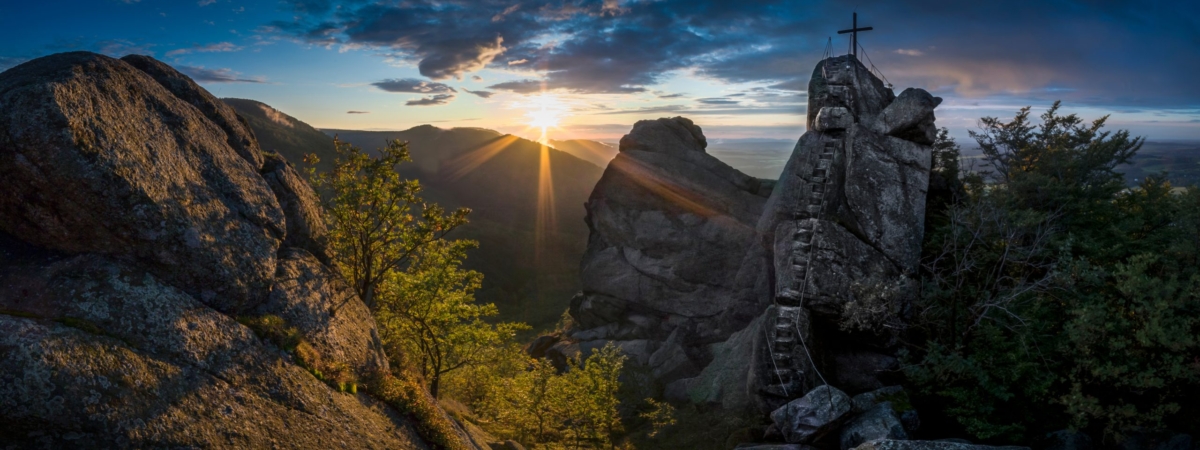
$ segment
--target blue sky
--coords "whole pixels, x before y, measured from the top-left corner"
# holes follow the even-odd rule
[[[557,123],[550,138],[618,139],[636,120],[677,115],[692,117],[712,138],[796,138],[803,132],[805,89],[810,72],[829,44],[835,54],[846,53],[848,40],[835,32],[849,26],[851,12],[858,9],[860,24],[876,28],[859,37],[867,57],[898,89],[921,86],[946,100],[938,110],[938,123],[963,138],[981,116],[1011,117],[1022,105],[1042,109],[1061,98],[1067,110],[1091,119],[1110,113],[1110,125],[1158,140],[1200,138],[1200,2],[1034,1],[1021,2],[879,1],[541,0],[519,1],[475,0],[334,1],[316,0],[91,0],[0,3],[0,69],[58,51],[87,50],[118,56],[130,53],[149,54],[181,69],[219,96],[258,99],[313,125],[326,128],[402,129],[421,124],[486,127],[536,138],[531,110],[549,108]]]

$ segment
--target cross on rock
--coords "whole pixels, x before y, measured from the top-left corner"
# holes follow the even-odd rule
[[[858,28],[857,23],[857,14],[856,11],[853,15],[852,29],[838,31],[838,34],[842,34],[851,33],[852,37],[852,54],[856,59],[858,46],[857,41],[857,32],[873,30],[873,27],[868,27]]]

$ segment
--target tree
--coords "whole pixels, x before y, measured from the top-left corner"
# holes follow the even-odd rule
[[[613,447],[614,439],[623,429],[618,408],[619,377],[626,357],[610,342],[603,348],[595,351],[583,361],[569,360],[567,371],[560,373],[546,360],[527,360],[524,368],[513,374],[494,374],[496,381],[490,391],[477,405],[477,411],[487,419],[493,432],[531,445],[535,443],[555,443],[578,448],[582,447],[595,448]]]
[[[431,395],[438,399],[442,377],[454,371],[487,361],[495,349],[513,341],[517,332],[529,327],[519,323],[488,324],[482,319],[499,314],[494,304],[478,304],[474,302],[473,291],[481,286],[482,277],[478,272],[461,269],[460,264],[466,256],[466,250],[475,247],[474,241],[453,241],[440,239],[429,243],[413,254],[411,263],[404,272],[392,272],[382,286],[375,313],[385,342],[393,351],[405,353],[428,382]]]
[[[1103,132],[1105,117],[1087,124],[1075,115],[1059,116],[1057,102],[1034,125],[1027,107],[1009,121],[983,117],[980,131],[970,133],[980,146],[989,169],[962,175],[966,196],[945,210],[927,235],[922,265],[922,289],[909,339],[906,372],[925,397],[979,439],[1024,440],[1070,426],[1101,432],[1110,443],[1135,427],[1164,427],[1195,414],[1180,399],[1200,388],[1200,348],[1195,337],[1200,331],[1200,289],[1196,189],[1173,193],[1171,187],[1153,176],[1136,189],[1127,189],[1116,167],[1132,158],[1143,142],[1126,131]]]
[[[465,223],[470,210],[463,208],[448,214],[439,206],[424,203],[418,195],[421,189],[417,180],[403,180],[395,170],[398,164],[411,161],[406,143],[396,139],[380,150],[380,157],[373,157],[350,145],[335,138],[335,148],[339,157],[330,172],[316,173],[314,166],[309,169],[311,183],[320,195],[328,219],[330,241],[336,254],[339,267],[367,306],[374,309],[378,287],[393,273],[404,270],[422,248],[440,240],[457,227]],[[315,154],[305,158],[310,167],[320,162]]]

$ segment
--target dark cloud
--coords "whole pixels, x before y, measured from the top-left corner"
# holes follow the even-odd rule
[[[408,106],[430,106],[447,104],[455,98],[455,94],[439,94],[435,95],[407,101],[404,105]]]
[[[463,89],[463,91],[477,96],[483,98],[489,98],[491,97],[496,93],[484,90],[474,91]]]
[[[276,25],[278,30],[312,43],[365,45],[391,57],[413,62],[423,75],[437,80],[458,77],[489,65],[528,74],[524,79],[491,85],[490,89],[529,93],[552,89],[581,93],[645,93],[674,71],[687,70],[722,82],[759,83],[780,90],[804,92],[814,64],[826,53],[845,54],[848,38],[835,32],[849,26],[850,5],[833,1],[751,0],[736,2],[713,0],[604,1],[598,0],[412,0],[394,3],[354,2],[335,5],[327,1],[291,1],[297,19]],[[1200,58],[1190,57],[1200,45],[1200,6],[1165,2],[1080,2],[1076,0],[1050,0],[1043,2],[952,2],[945,0],[918,0],[902,3],[879,0],[858,2],[859,24],[876,28],[860,36],[864,60],[875,66],[897,87],[920,86],[936,93],[979,98],[1001,94],[1016,95],[1027,100],[1054,100],[1101,105],[1138,105],[1181,108],[1200,104],[1200,84],[1192,81],[1200,69]]]
[[[350,110],[352,111],[347,111],[347,114],[368,114],[371,112],[367,111],[362,111]]]
[[[684,97],[684,94],[678,93],[674,93],[672,94],[658,95],[658,98],[663,99],[679,98]]]
[[[453,93],[458,92],[453,88],[445,84],[434,82],[409,78],[407,79],[392,79],[379,81],[371,84],[376,87],[387,92],[400,93],[434,94],[441,93]]]
[[[209,69],[202,67],[179,65],[175,65],[176,69],[198,82],[223,83],[264,83],[267,81],[260,77],[244,78],[238,73],[226,68],[216,69]]]

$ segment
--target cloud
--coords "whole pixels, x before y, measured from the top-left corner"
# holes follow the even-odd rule
[[[844,54],[848,38],[833,33],[850,24],[846,5],[828,0],[806,2],[803,8],[788,0],[723,1],[709,0],[602,1],[598,0],[526,0],[519,3],[507,0],[410,0],[402,2],[349,1],[334,7],[331,1],[291,0],[295,19],[272,24],[278,32],[318,45],[361,45],[397,61],[412,63],[429,79],[458,78],[488,66],[524,75],[489,88],[522,93],[556,90],[578,93],[613,94],[648,92],[675,74],[684,72],[723,83],[760,83],[778,90],[805,91],[812,69],[825,52]],[[1016,3],[1000,8],[989,2],[947,4],[944,0],[915,0],[904,5],[880,0],[866,0],[858,6],[860,23],[877,28],[858,37],[865,50],[860,56],[899,87],[912,86],[963,97],[1015,95],[1038,101],[1059,98],[1085,104],[1187,107],[1200,104],[1200,84],[1191,80],[1200,70],[1200,58],[1187,58],[1200,43],[1196,4],[1171,8],[1146,8],[1132,2],[1094,2],[1081,9],[1075,0]],[[1046,91],[1049,86],[1070,88],[1074,91]]]
[[[180,65],[174,67],[197,82],[222,83],[267,83],[266,79],[261,77],[243,78],[239,73],[227,68],[215,69],[208,69],[203,67]]]
[[[198,2],[198,6],[202,7],[216,3],[217,0],[199,0]]]
[[[346,114],[368,114],[371,112],[367,111],[361,111],[351,110],[346,112],[348,113]]]
[[[447,93],[453,93],[457,92],[454,88],[442,83],[409,78],[404,79],[390,79],[377,82],[371,84],[376,87],[387,92],[400,93],[413,93],[424,94]]]
[[[438,94],[435,95],[407,101],[404,105],[409,106],[429,106],[447,104],[456,97],[454,94]]]
[[[242,47],[233,44],[228,41],[200,46],[194,46],[189,48],[185,48],[173,50],[166,53],[166,57],[174,57],[192,53],[226,52],[240,51]]]
[[[684,94],[680,93],[674,93],[672,94],[658,95],[659,100],[660,99],[665,99],[680,98],[685,96]]]
[[[739,103],[738,101],[724,98],[703,98],[696,101],[699,103],[710,105],[735,105]]]
[[[474,81],[483,81],[483,79],[482,77],[477,75],[474,75],[470,78]]]
[[[463,91],[477,96],[483,98],[489,98],[491,97],[496,93],[484,90],[474,91],[463,89]]]

